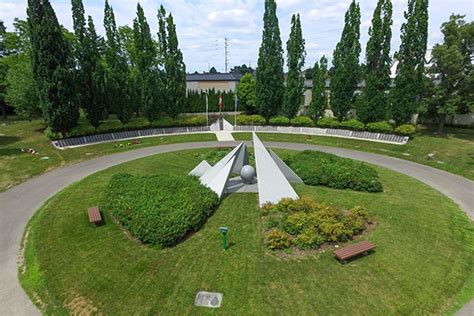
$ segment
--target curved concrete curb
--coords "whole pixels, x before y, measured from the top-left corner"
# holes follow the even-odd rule
[[[238,146],[238,142],[202,142],[200,143],[184,143],[156,146],[105,156],[71,165],[46,173],[14,187],[0,194],[0,315],[36,315],[40,313],[29,299],[19,284],[17,276],[18,271],[17,262],[18,251],[24,229],[30,217],[52,196],[71,184],[93,173],[121,163],[155,154],[183,150],[203,148],[230,147]],[[406,174],[426,183],[454,200],[470,218],[474,219],[474,198],[472,194],[474,190],[474,182],[453,174],[426,166],[403,160],[386,156],[344,149],[304,144],[271,142],[266,142],[266,147],[299,150],[310,149],[333,153],[340,156],[364,161]],[[474,301],[470,301],[459,314],[474,315]]]

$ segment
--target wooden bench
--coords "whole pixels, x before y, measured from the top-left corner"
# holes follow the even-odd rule
[[[94,207],[92,207],[88,208],[88,213],[89,221],[91,224],[98,225],[102,223],[102,219],[99,208],[96,206]]]
[[[358,243],[357,243],[344,248],[339,249],[334,251],[334,253],[335,257],[341,261],[342,263],[346,263],[348,259],[349,259],[358,255],[362,254],[367,255],[369,251],[373,250],[376,246],[374,245],[368,241],[363,241]]]

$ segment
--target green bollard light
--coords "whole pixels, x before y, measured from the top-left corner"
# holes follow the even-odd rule
[[[228,228],[226,227],[220,227],[220,229],[219,229],[222,235],[223,245],[223,250],[226,251],[227,249],[227,236]]]

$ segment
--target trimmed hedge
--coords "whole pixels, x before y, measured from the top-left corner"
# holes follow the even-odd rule
[[[149,176],[136,176],[121,173],[113,175],[106,190],[106,197],[107,207],[122,226],[140,241],[165,247],[173,246],[182,240],[187,234],[200,228],[213,211],[219,202],[217,195],[211,190],[200,183],[198,179],[190,176],[161,175]]]
[[[393,132],[393,126],[389,123],[386,121],[383,121],[379,122],[369,123],[366,125],[366,129],[370,132],[381,133],[386,133],[388,134]]]
[[[325,243],[342,242],[348,241],[366,229],[367,225],[371,223],[366,209],[360,206],[357,206],[347,211],[338,208],[332,205],[328,205],[317,202],[311,198],[303,197],[305,198],[295,200],[289,199],[283,199],[277,204],[267,204],[262,208],[263,218],[266,227],[272,227],[265,234],[265,242],[268,249],[273,250],[289,248],[291,246],[295,246],[300,249],[316,249]]]
[[[326,153],[315,151],[305,151],[292,155],[285,159],[290,168],[296,172],[307,185],[320,185],[338,189],[348,189],[356,191],[377,192],[383,191],[382,183],[379,181],[378,174],[374,168],[366,164],[349,159]]]
[[[237,125],[265,125],[266,123],[266,121],[264,117],[260,115],[248,115],[242,114],[237,116]]]
[[[293,126],[310,127],[314,126],[314,122],[313,121],[310,117],[302,116],[297,116],[291,120],[291,125]]]
[[[194,116],[180,116],[173,120],[172,118],[165,116],[154,121],[150,124],[146,118],[142,117],[132,119],[128,124],[124,125],[117,119],[112,119],[106,120],[99,126],[97,130],[91,125],[87,123],[87,125],[79,125],[73,128],[65,137],[72,137],[92,135],[106,133],[118,132],[154,128],[179,127],[202,126],[206,126],[207,123],[205,115],[196,115]],[[53,133],[47,129],[43,132],[45,136],[52,140],[57,140],[61,138],[60,133]]]
[[[416,132],[416,127],[410,124],[404,124],[406,125],[402,125],[398,126],[395,130],[395,133],[400,135],[407,136],[413,136]]]
[[[365,129],[365,124],[355,119],[352,119],[347,121],[343,121],[340,123],[340,127],[344,129],[354,130],[357,131],[361,131]]]
[[[337,119],[329,117],[325,117],[320,119],[316,122],[316,126],[326,128],[338,128],[340,127],[340,123]]]
[[[269,123],[270,125],[281,126],[286,126],[290,125],[290,119],[284,116],[276,116],[271,118],[270,117]]]

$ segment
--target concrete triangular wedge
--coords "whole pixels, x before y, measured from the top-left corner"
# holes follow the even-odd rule
[[[256,168],[259,197],[259,205],[262,206],[267,203],[278,203],[281,199],[286,198],[298,199],[298,196],[270,154],[255,133],[253,133],[253,140],[256,164]]]
[[[241,148],[236,154],[236,158],[233,169],[232,170],[233,173],[239,173],[242,168],[244,165],[248,165],[248,156],[247,147],[245,143],[243,143]]]
[[[270,149],[268,149],[269,152],[271,156],[277,165],[284,175],[287,180],[291,183],[303,183],[302,179],[291,169],[289,167],[286,163],[282,160]]]
[[[229,161],[231,159],[238,153],[244,144],[245,143],[241,143],[218,162],[211,168],[204,173],[200,178],[201,182],[202,183],[206,185],[206,184],[210,183],[215,176],[219,173],[221,169],[225,167]]]
[[[188,173],[190,175],[199,177],[201,176],[210,169],[213,167],[205,160],[204,160],[199,164],[192,170]]]
[[[235,161],[235,157],[232,157],[230,161],[221,169],[219,171],[216,175],[209,183],[205,184],[208,187],[215,192],[216,192],[219,198],[220,199],[224,193],[225,188],[230,174]]]

